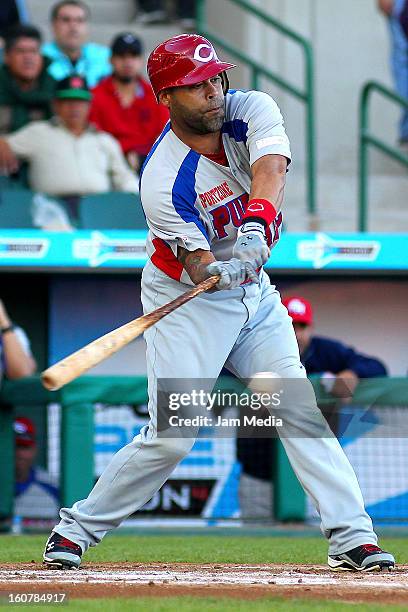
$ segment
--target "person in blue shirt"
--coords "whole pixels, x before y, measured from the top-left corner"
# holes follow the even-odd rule
[[[318,374],[322,375],[322,384],[333,396],[343,398],[351,397],[358,383],[360,378],[387,376],[387,371],[383,363],[376,358],[359,353],[352,348],[336,340],[313,335],[313,314],[312,307],[309,301],[302,297],[293,296],[282,300],[292,318],[293,324],[299,347],[302,362],[308,375]]]
[[[398,94],[404,98],[408,98],[408,0],[377,0],[378,6],[385,16],[388,22],[390,35],[391,51],[390,59],[395,89]],[[402,113],[399,126],[399,143],[403,151],[408,153],[408,108],[402,108]]]
[[[54,41],[44,44],[42,48],[42,53],[52,61],[47,71],[58,81],[74,74],[78,74],[85,78],[90,88],[96,86],[99,81],[111,73],[110,51],[108,47],[86,41],[88,37],[88,24],[90,16],[90,11],[87,5],[80,0],[62,0],[51,8],[51,24],[54,37]]]
[[[359,353],[352,348],[336,340],[313,335],[313,313],[311,303],[303,297],[292,296],[282,300],[292,318],[294,328],[298,343],[301,359],[308,375],[320,375],[322,384],[333,397],[345,402],[350,401],[361,377],[366,378],[386,376],[387,371],[383,363],[376,358]],[[239,486],[241,517],[246,520],[273,519],[272,480],[272,438],[261,438],[237,438],[237,458],[241,465],[241,472]],[[330,406],[325,416],[334,432],[337,432],[337,410]]]

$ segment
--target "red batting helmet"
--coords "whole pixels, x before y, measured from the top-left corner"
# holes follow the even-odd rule
[[[196,34],[182,34],[171,38],[163,42],[153,50],[148,59],[147,70],[153,89],[157,97],[161,90],[171,87],[176,87],[195,84],[213,77],[236,66],[236,65],[220,61],[212,44],[205,38]]]

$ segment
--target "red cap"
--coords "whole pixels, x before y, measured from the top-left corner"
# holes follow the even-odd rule
[[[296,296],[286,297],[282,302],[287,309],[290,316],[291,316],[294,323],[303,323],[308,325],[312,325],[313,321],[313,314],[312,307],[309,301],[302,297]]]
[[[36,433],[34,424],[32,420],[28,418],[24,417],[17,417],[14,422],[15,441],[18,446],[32,446],[36,443],[35,435]]]
[[[147,70],[156,98],[162,89],[187,85],[192,85],[211,78],[234,67],[236,65],[220,61],[212,44],[205,38],[196,34],[181,34],[165,41],[156,47],[149,56],[147,64]]]

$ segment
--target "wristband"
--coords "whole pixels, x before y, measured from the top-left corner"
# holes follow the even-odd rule
[[[238,230],[238,236],[248,233],[257,233],[261,234],[264,239],[265,237],[265,227],[263,223],[256,221],[252,219],[248,219],[247,221],[243,220],[242,224]]]
[[[249,219],[254,220],[260,220],[268,228],[277,216],[277,212],[273,204],[269,200],[265,199],[258,198],[254,198],[249,201],[245,213],[242,219],[242,223]]]
[[[2,328],[0,329],[0,333],[3,335],[8,332],[13,331],[15,330],[15,326],[16,325],[12,324],[4,328]]]

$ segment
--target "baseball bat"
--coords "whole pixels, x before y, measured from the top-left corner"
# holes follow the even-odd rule
[[[158,308],[152,312],[135,319],[113,330],[90,343],[51,366],[42,373],[41,380],[44,387],[49,390],[54,391],[59,389],[118,351],[153,325],[172,312],[198,295],[214,287],[221,277],[217,275],[210,277],[172,301]]]

